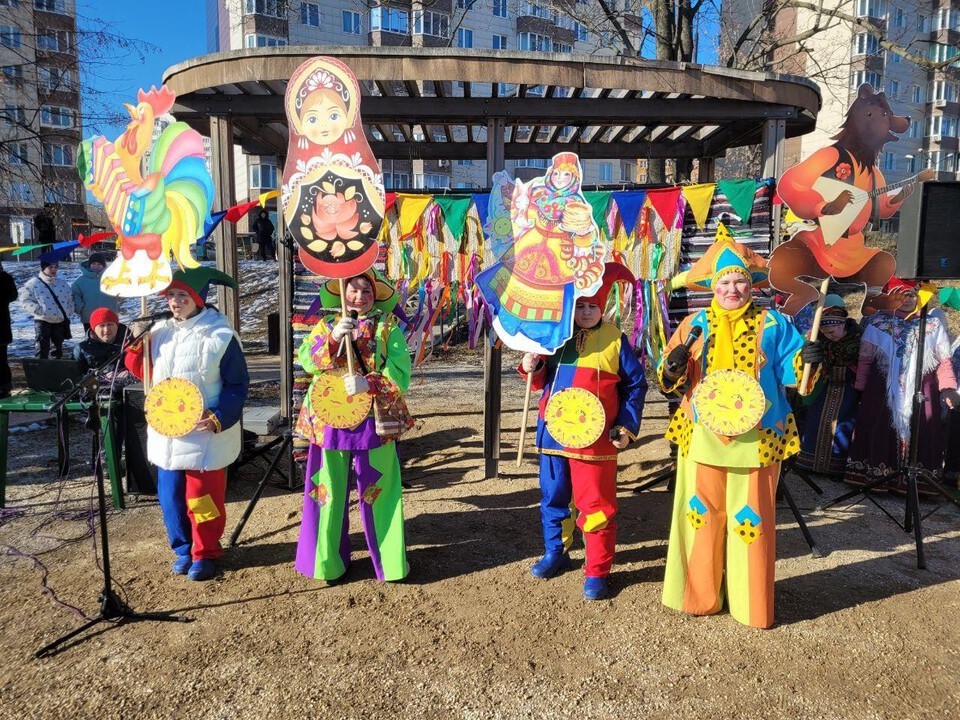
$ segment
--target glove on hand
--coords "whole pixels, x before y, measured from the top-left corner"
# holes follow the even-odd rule
[[[358,327],[358,320],[347,317],[339,320],[334,327],[331,334],[334,341],[339,342]]]
[[[665,364],[666,374],[674,378],[682,376],[686,370],[688,362],[691,356],[691,350],[683,345],[679,345],[672,350],[668,355]]]
[[[822,344],[818,341],[807,341],[801,351],[801,358],[805,364],[815,365],[821,363],[824,357]]]
[[[349,396],[364,394],[368,392],[370,387],[369,383],[366,378],[358,375],[344,377],[344,383],[346,394]]]

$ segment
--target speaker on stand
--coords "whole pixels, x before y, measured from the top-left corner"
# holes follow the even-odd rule
[[[956,212],[960,205],[960,182],[930,181],[917,184],[913,193],[902,204],[899,214],[899,234],[896,252],[896,276],[903,278],[933,280],[960,279],[960,237],[956,230]]]
[[[147,423],[144,410],[144,395],[142,385],[138,384],[126,387],[123,392],[124,408],[124,446],[126,462],[126,481],[128,493],[138,494],[157,495],[157,469],[147,460]]]

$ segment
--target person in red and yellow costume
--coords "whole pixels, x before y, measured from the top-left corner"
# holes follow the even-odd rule
[[[584,596],[592,600],[605,598],[608,591],[607,580],[614,557],[616,537],[616,481],[618,452],[638,436],[646,387],[644,371],[625,335],[615,325],[602,321],[609,293],[616,281],[634,282],[631,273],[620,263],[606,263],[602,286],[593,296],[578,298],[575,308],[575,333],[555,355],[545,357],[530,353],[525,354],[519,372],[524,377],[533,372],[532,388],[543,391],[539,406],[536,443],[540,453],[541,516],[545,549],[544,557],[530,570],[538,578],[551,578],[569,567],[569,551],[573,538],[571,497],[578,513],[577,525],[583,533],[586,553]]]
[[[689,289],[714,291],[711,306],[684,318],[670,340],[657,370],[664,393],[681,398],[665,436],[677,446],[677,477],[663,594],[664,605],[694,615],[718,614],[726,597],[732,616],[742,623],[763,629],[772,626],[775,547],[775,497],[781,461],[800,451],[798,430],[784,388],[798,385],[804,362],[820,365],[823,350],[818,343],[809,343],[781,313],[754,305],[751,288],[767,286],[766,261],[741,244],[734,242],[721,224],[717,240],[686,274],[685,283]],[[817,369],[808,388],[820,377]]]

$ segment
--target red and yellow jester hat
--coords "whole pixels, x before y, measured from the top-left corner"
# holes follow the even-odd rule
[[[615,283],[620,282],[626,282],[632,285],[635,283],[635,278],[629,269],[621,263],[615,262],[606,262],[604,268],[601,287],[592,296],[580,296],[578,300],[588,301],[593,304],[597,305],[602,311],[605,311],[609,294],[612,290]]]
[[[711,290],[716,279],[728,273],[737,272],[748,278],[753,288],[758,289],[769,287],[769,274],[766,260],[744,245],[734,241],[733,236],[723,223],[718,223],[716,240],[705,253],[685,274],[684,284],[689,289],[702,291]]]

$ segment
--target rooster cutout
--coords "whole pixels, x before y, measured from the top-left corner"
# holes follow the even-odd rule
[[[141,297],[164,290],[172,279],[171,253],[182,268],[198,267],[190,252],[190,246],[203,234],[205,223],[209,221],[214,189],[206,163],[202,136],[182,122],[170,123],[151,147],[155,119],[169,111],[176,95],[166,88],[151,88],[149,92],[139,91],[137,106],[125,105],[131,119],[122,135],[112,143],[102,136],[81,142],[78,153],[77,168],[84,184],[103,205],[119,240],[119,253],[101,277],[101,288],[108,294],[121,297]],[[151,150],[145,174],[141,171],[144,155]]]

